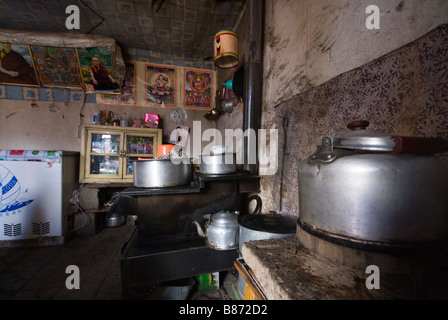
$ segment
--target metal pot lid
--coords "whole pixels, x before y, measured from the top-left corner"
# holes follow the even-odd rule
[[[294,234],[296,231],[296,219],[291,217],[282,215],[274,214],[248,214],[239,216],[238,221],[241,226],[252,230],[271,233],[280,234]]]
[[[235,165],[236,163],[236,153],[221,153],[223,154],[207,155],[201,155],[201,166],[202,164],[209,165]]]
[[[360,150],[380,151],[389,152],[393,151],[396,145],[396,141],[391,136],[376,130],[366,129],[369,124],[369,121],[355,121],[348,124],[347,126],[351,131],[338,136],[333,139],[333,148]]]
[[[222,158],[229,159],[234,159],[232,158],[236,156],[236,153],[228,152],[224,153],[214,154],[207,154],[201,155],[201,158],[204,159],[224,159]]]
[[[215,221],[216,222],[222,223],[236,220],[238,216],[234,213],[232,213],[228,211],[221,211],[211,215],[211,220]]]

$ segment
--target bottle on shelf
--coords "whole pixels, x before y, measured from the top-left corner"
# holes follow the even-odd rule
[[[98,113],[95,113],[93,116],[93,124],[100,124],[100,117]]]
[[[120,126],[120,120],[117,114],[114,114],[112,120],[112,125],[115,126]]]
[[[127,127],[128,125],[128,123],[126,113],[123,113],[120,121],[120,126]]]

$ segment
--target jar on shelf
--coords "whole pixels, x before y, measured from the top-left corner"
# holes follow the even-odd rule
[[[134,127],[140,127],[141,125],[141,121],[139,117],[138,116],[134,119],[133,126]]]

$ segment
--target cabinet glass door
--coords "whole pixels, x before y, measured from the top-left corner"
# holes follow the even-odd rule
[[[133,175],[134,169],[133,161],[139,160],[138,159],[138,157],[126,157],[127,161],[126,166],[126,175]]]
[[[154,136],[141,136],[129,135],[127,136],[126,145],[126,153],[130,155],[140,155],[146,157],[150,156],[151,158],[154,154]]]
[[[153,158],[156,154],[156,150],[154,150],[155,144],[155,135],[151,134],[146,135],[142,134],[139,135],[129,134],[126,137],[126,147],[125,145],[126,153],[126,162],[125,175],[129,177],[133,175],[133,161],[141,159],[145,160]]]
[[[109,175],[120,175],[120,158],[119,153],[121,137],[120,135],[107,134],[103,133],[91,133],[90,152],[90,167],[89,172],[90,174]]]

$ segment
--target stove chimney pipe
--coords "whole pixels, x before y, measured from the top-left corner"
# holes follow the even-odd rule
[[[262,62],[263,16],[264,0],[246,0],[246,26],[245,24],[247,42],[245,55],[244,74],[244,94],[245,100],[244,104],[243,127],[243,132],[254,132],[254,135],[248,134],[244,139],[244,170],[249,171],[251,175],[258,175],[258,146],[257,137],[261,124],[262,81]]]

